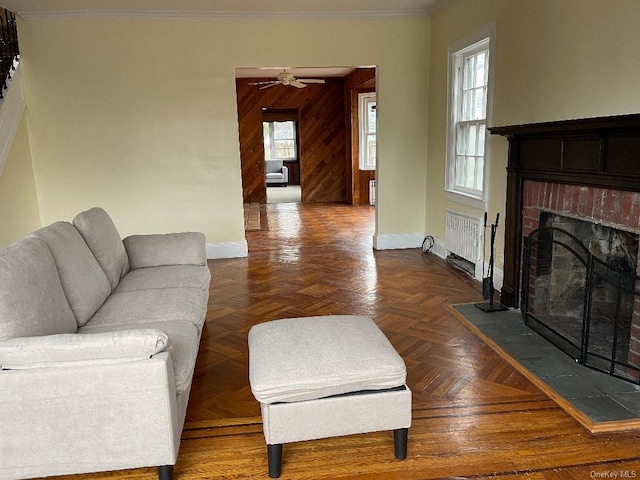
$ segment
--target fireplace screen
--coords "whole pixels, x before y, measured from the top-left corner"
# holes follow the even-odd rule
[[[640,278],[637,274],[638,235],[574,219],[543,213],[540,218],[542,227],[525,238],[521,310],[526,324],[582,364],[640,385]]]

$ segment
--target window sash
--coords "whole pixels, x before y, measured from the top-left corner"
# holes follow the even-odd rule
[[[377,135],[377,105],[375,93],[366,93],[359,95],[358,99],[359,103],[359,135],[360,145],[359,149],[360,165],[360,170],[375,170],[377,161],[377,151],[376,147]]]
[[[265,159],[268,160],[274,159],[293,160],[297,159],[296,130],[296,126],[294,121],[287,121],[283,122],[273,121],[263,122],[263,130]]]
[[[455,52],[452,56],[454,68],[452,99],[452,110],[451,126],[452,136],[449,157],[448,189],[481,198],[485,195],[485,159],[486,149],[489,66],[489,38]]]

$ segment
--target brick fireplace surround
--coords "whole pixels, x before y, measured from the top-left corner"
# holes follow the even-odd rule
[[[500,302],[511,307],[518,307],[520,298],[523,238],[538,227],[542,211],[599,224],[634,233],[640,233],[640,114],[626,115],[490,128],[490,133],[505,136],[509,142],[509,154],[507,170],[507,196],[505,226],[504,279]],[[630,360],[633,365],[640,365],[640,299],[636,296],[631,331]],[[640,276],[640,260],[635,273]]]

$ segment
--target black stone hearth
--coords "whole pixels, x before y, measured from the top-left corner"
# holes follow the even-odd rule
[[[632,428],[636,428],[640,412],[640,386],[602,373],[577,363],[522,322],[520,311],[512,309],[508,311],[488,314],[480,311],[471,304],[453,305],[454,310],[474,329],[489,340],[510,358],[509,362],[526,370],[529,378],[535,378],[539,386],[546,392],[552,391],[563,400],[558,404],[591,431],[605,432],[610,428],[614,430],[625,429],[625,424]]]

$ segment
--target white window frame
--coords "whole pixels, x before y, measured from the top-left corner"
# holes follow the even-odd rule
[[[268,124],[269,139],[269,144],[270,150],[269,155],[270,159],[285,160],[297,160],[298,156],[297,155],[298,150],[297,139],[297,135],[296,133],[297,129],[296,120],[285,120],[283,121],[263,121],[263,125]],[[275,123],[287,123],[289,122],[293,123],[293,129],[294,133],[292,138],[288,138],[284,140],[293,140],[294,146],[294,156],[284,158],[275,156],[275,152],[276,146],[275,147],[274,129],[273,127]],[[267,158],[266,151],[267,150],[265,147],[265,158]],[[264,138],[262,143],[266,143]]]
[[[376,92],[369,92],[367,93],[359,93],[358,97],[359,119],[358,123],[359,127],[359,170],[376,170],[376,161],[371,162],[368,155],[367,145],[368,145],[367,139],[370,135],[377,138],[377,123],[378,122]],[[376,103],[376,131],[374,132],[369,131],[368,122],[364,120],[367,118],[368,105],[371,103]],[[377,147],[377,141],[376,142],[376,149]]]
[[[448,75],[447,144],[445,190],[447,199],[486,211],[489,192],[490,148],[488,127],[492,125],[492,112],[494,76],[496,60],[495,50],[496,40],[496,23],[493,22],[451,44],[448,49],[449,68]],[[469,53],[481,50],[488,47],[489,53],[489,61],[485,126],[483,174],[482,191],[455,188],[455,181],[456,152],[458,123],[461,113],[461,79],[459,73],[462,60]],[[482,43],[487,42],[488,46]]]

